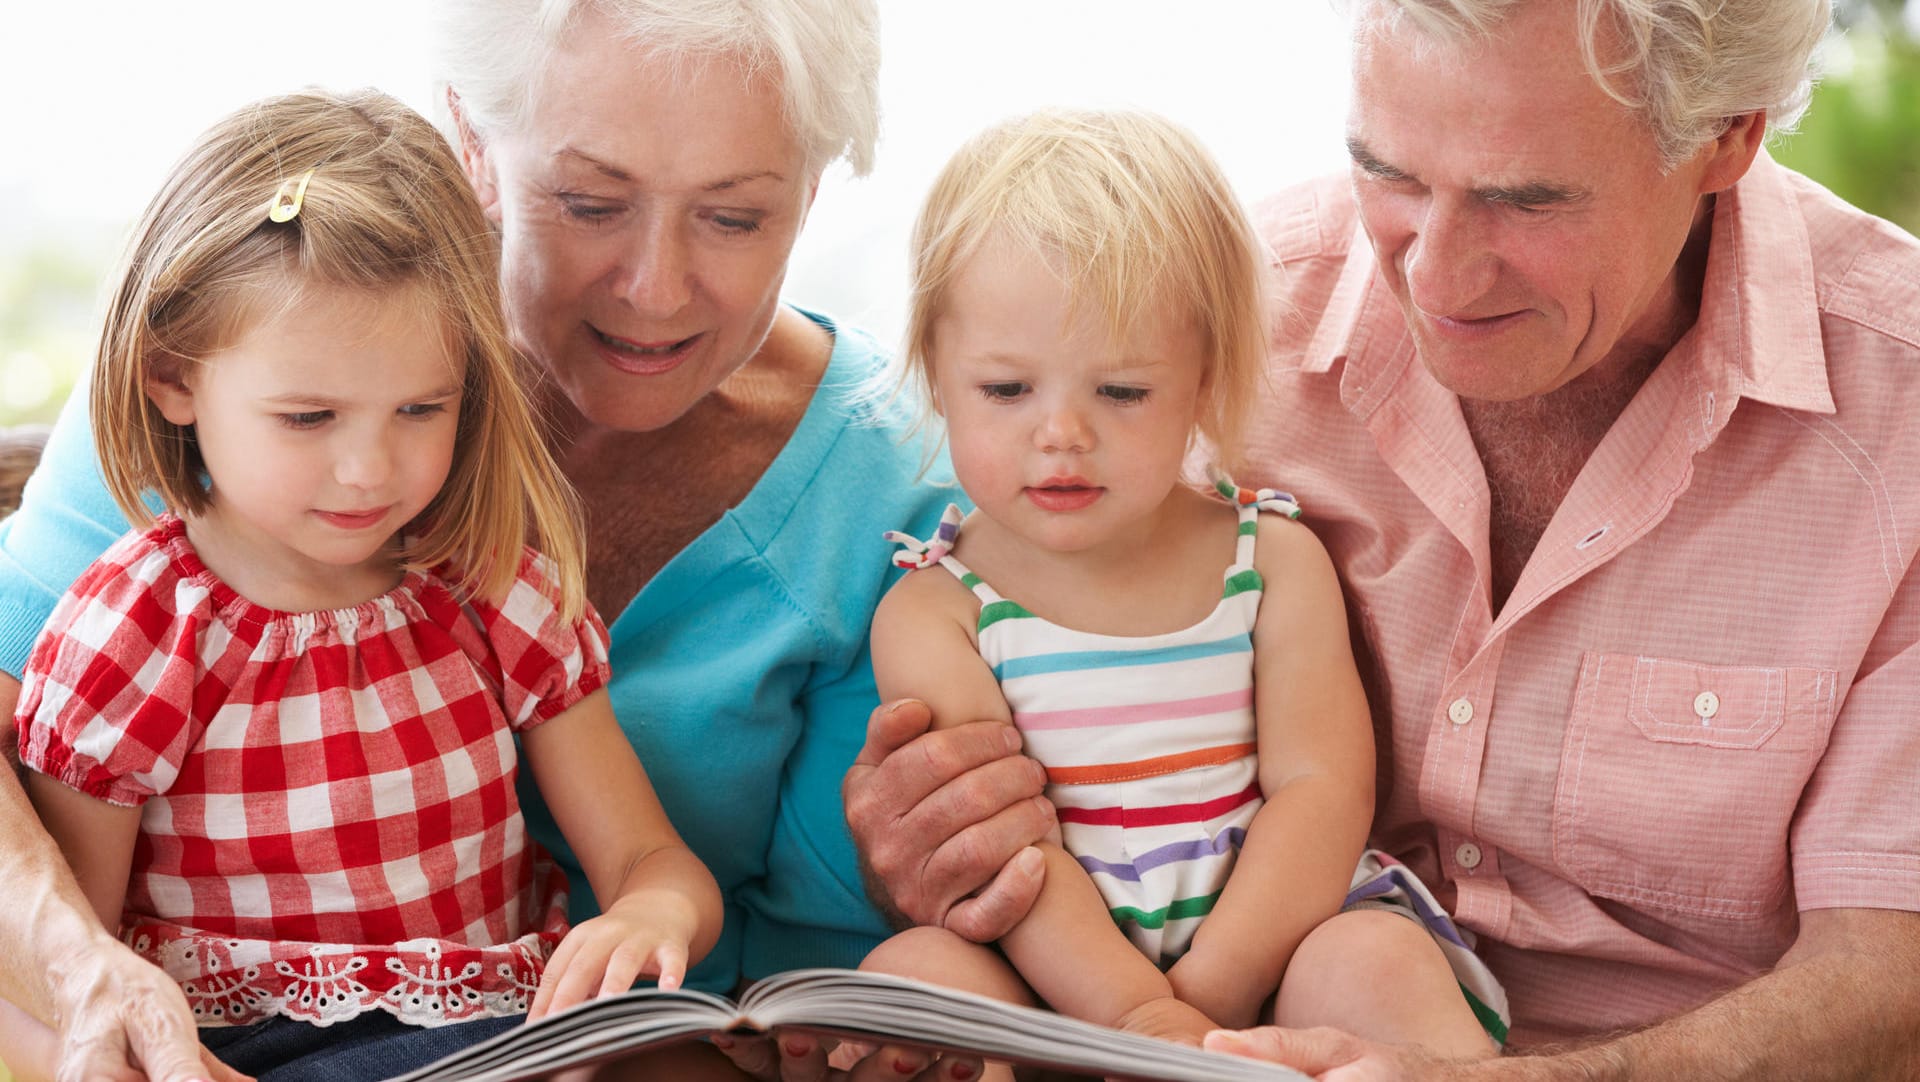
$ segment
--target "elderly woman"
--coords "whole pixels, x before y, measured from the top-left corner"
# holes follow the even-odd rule
[[[464,165],[500,237],[509,322],[519,346],[539,362],[555,453],[588,509],[588,594],[611,628],[614,707],[681,833],[714,873],[727,896],[726,933],[688,983],[713,990],[796,965],[854,965],[887,931],[863,893],[840,807],[839,782],[858,748],[875,695],[864,638],[888,568],[883,528],[931,529],[948,495],[918,476],[923,454],[895,415],[860,394],[884,364],[881,348],[867,335],[781,301],[783,273],[825,167],[840,157],[865,172],[877,130],[877,17],[872,0],[449,0],[444,9],[446,95]],[[21,512],[0,526],[0,701],[10,717],[23,663],[38,628],[72,577],[127,527],[101,485],[83,410],[70,408],[57,427]],[[14,997],[56,1024],[102,1026],[99,1005],[81,1010],[80,991],[59,982],[43,996],[24,990]],[[572,874],[575,918],[590,914],[593,897],[531,786],[523,791],[529,823]],[[6,954],[3,989],[35,985],[39,960]],[[10,851],[19,835],[17,802],[0,805]],[[111,972],[124,960],[96,948],[85,953]],[[107,1017],[106,1059],[126,1026]]]

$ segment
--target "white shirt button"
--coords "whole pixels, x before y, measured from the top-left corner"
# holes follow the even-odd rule
[[[1456,861],[1462,867],[1469,870],[1476,868],[1482,862],[1482,852],[1476,844],[1467,841],[1458,846],[1455,852]]]
[[[1696,713],[1703,721],[1711,719],[1717,714],[1720,704],[1717,694],[1711,691],[1704,691],[1695,697],[1693,706]]]
[[[1474,716],[1474,708],[1470,701],[1463,697],[1453,701],[1448,708],[1448,716],[1454,724],[1463,726],[1471,722]]]

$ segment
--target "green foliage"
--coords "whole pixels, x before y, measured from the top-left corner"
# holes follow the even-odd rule
[[[28,247],[14,259],[0,262],[0,426],[37,421],[51,421],[90,359],[92,348],[93,306],[103,271],[98,255],[43,243]]]
[[[1774,150],[1775,158],[1821,182],[1846,200],[1920,235],[1920,41],[1900,31],[1898,20],[1875,20],[1884,30],[1870,30],[1862,25],[1849,35],[1843,64],[1817,87],[1811,108],[1797,134],[1787,137]]]

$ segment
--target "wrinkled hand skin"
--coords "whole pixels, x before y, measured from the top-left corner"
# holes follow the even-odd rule
[[[1031,846],[1056,828],[1052,808],[1042,796],[1046,776],[1039,766],[1019,753],[1019,734],[1003,723],[981,722],[930,732],[931,716],[923,702],[907,700],[878,707],[870,719],[867,741],[842,783],[846,817],[860,855],[870,895],[899,927],[918,925],[943,926],[974,942],[993,942],[1023,919],[1039,892],[1041,861]]]
[[[1207,1036],[1202,1045],[1208,1050],[1286,1064],[1322,1082],[1400,1082],[1417,1079],[1423,1082],[1461,1082],[1473,1068],[1470,1064],[1449,1064],[1407,1047],[1376,1045],[1334,1028],[1286,1029],[1271,1026],[1239,1031],[1217,1031]]]
[[[102,939],[86,950],[67,952],[48,973],[61,1049],[56,1082],[138,1082],[143,1079],[166,1082],[208,1079],[218,1082],[245,1082],[247,1077],[225,1066],[199,1044],[193,1017],[183,992],[165,973],[114,941]]]

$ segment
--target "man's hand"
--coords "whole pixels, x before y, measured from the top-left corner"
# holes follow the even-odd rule
[[[1206,1050],[1242,1056],[1287,1065],[1322,1082],[1402,1082],[1406,1080],[1441,1082],[1464,1078],[1470,1064],[1449,1065],[1405,1047],[1376,1045],[1333,1028],[1291,1029],[1266,1027],[1237,1031],[1215,1031],[1206,1035],[1202,1045]]]
[[[999,722],[978,722],[930,732],[932,718],[924,703],[908,700],[881,706],[871,715],[867,740],[842,784],[845,811],[873,900],[906,924],[939,925],[978,943],[999,939],[1023,918],[1039,894],[1045,861],[1033,846],[1055,828],[1052,806],[1041,796],[1046,776],[1039,765],[1021,755],[1018,732]]]

